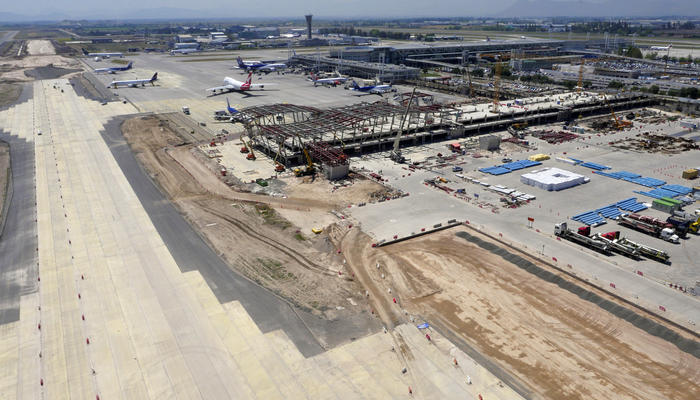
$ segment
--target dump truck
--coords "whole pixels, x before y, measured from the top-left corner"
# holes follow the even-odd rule
[[[182,112],[186,115],[190,115],[190,110],[188,106],[182,106]]]
[[[617,242],[621,244],[634,247],[638,249],[640,254],[645,257],[664,263],[668,263],[670,258],[667,252],[642,244],[635,242],[623,237],[624,238],[617,239]]]
[[[633,246],[618,242],[620,235],[620,231],[614,231],[616,232],[598,233],[590,237],[594,240],[602,242],[608,244],[611,250],[617,253],[631,258],[637,260],[640,258],[639,252],[640,253],[639,249]]]
[[[667,227],[663,227],[649,222],[645,222],[631,217],[627,214],[623,214],[618,219],[618,224],[634,229],[652,236],[658,237],[664,240],[674,243],[679,243],[679,237],[675,233],[673,229]]]
[[[579,227],[578,231],[569,230],[566,222],[562,222],[558,224],[555,224],[554,234],[559,237],[575,242],[584,246],[608,255],[610,251],[610,244],[596,240],[588,236],[590,233],[590,226]]]

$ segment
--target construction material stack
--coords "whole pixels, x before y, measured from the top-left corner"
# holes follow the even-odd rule
[[[617,242],[623,245],[635,247],[641,255],[654,260],[664,263],[668,263],[670,257],[667,252],[642,244],[633,241],[623,237],[617,240]]]
[[[639,259],[639,255],[640,251],[636,247],[619,242],[620,232],[616,231],[614,232],[600,233],[594,234],[591,238],[594,240],[602,242],[608,244],[608,245],[612,251],[631,258],[637,260]]]

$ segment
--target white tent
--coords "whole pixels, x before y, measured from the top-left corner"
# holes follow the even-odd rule
[[[589,179],[581,175],[568,171],[557,168],[549,167],[537,170],[521,175],[521,182],[533,186],[549,191],[558,191],[587,182]]]

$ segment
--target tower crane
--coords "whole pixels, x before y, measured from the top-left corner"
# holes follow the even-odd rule
[[[500,61],[495,64],[494,83],[494,89],[493,110],[494,114],[499,112],[499,91],[500,79],[502,67]]]

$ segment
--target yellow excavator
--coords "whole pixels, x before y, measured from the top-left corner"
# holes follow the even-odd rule
[[[296,176],[315,175],[316,169],[308,152],[304,146],[303,147],[303,143],[300,138],[299,141],[306,159],[307,163],[304,169],[297,167],[293,171]]]

